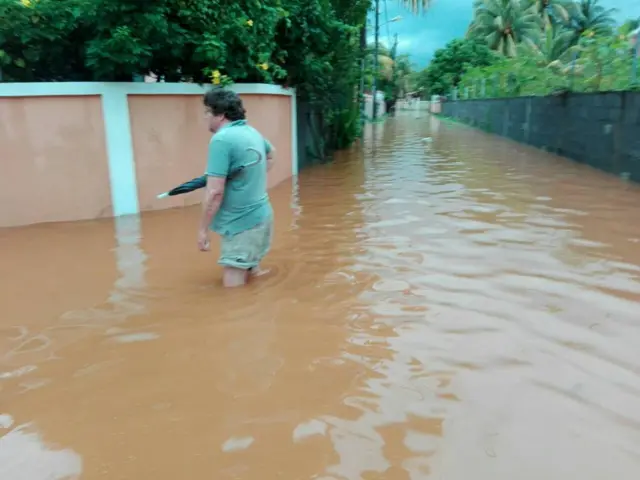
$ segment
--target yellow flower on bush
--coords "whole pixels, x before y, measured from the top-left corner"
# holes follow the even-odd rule
[[[247,19],[246,25],[250,27],[252,27],[254,23],[253,20],[249,19],[248,21]]]
[[[31,0],[20,0],[23,6],[28,7],[28,8],[32,7],[32,3]]]
[[[256,65],[261,69],[266,71],[267,69],[268,71],[269,66],[267,62],[263,62],[263,63]]]
[[[211,79],[212,83],[216,85],[220,84],[221,80],[221,75],[219,71],[220,70],[215,69],[211,74]]]

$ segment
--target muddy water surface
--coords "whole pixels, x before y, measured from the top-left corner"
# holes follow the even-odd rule
[[[277,218],[274,248],[264,264],[271,271],[244,290],[223,291],[214,255],[196,251],[198,207],[145,214],[139,219],[46,225],[0,231],[0,478],[10,480],[318,479],[580,480],[638,479],[640,466],[640,189],[579,165],[459,126],[405,113],[370,132],[365,146],[339,156],[333,164],[304,170],[297,184],[282,184],[271,192]]]

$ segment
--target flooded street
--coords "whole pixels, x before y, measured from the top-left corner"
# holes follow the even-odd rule
[[[0,478],[8,480],[173,480],[177,479],[456,480],[636,480],[640,472],[640,188],[578,164],[452,123],[404,112],[385,124],[370,126],[364,147],[339,154],[334,163],[308,168],[297,179],[270,191],[277,219],[274,246],[264,265],[270,272],[245,289],[223,291],[215,254],[197,251],[198,207],[146,213],[139,218],[52,224],[0,230]]]

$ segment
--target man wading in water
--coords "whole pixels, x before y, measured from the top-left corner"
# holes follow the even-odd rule
[[[203,203],[203,209],[198,238],[198,247],[202,252],[210,249],[209,228],[221,236],[221,250],[218,263],[224,267],[223,286],[230,287],[245,285],[251,276],[258,273],[260,262],[270,250],[273,224],[273,213],[267,190],[267,173],[273,165],[273,147],[256,129],[247,124],[242,101],[238,95],[231,91],[215,87],[204,95],[205,113],[209,130],[213,135],[209,145],[206,173],[207,181]]]

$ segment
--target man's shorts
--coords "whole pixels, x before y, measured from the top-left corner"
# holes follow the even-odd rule
[[[261,261],[266,255],[271,247],[273,224],[273,218],[250,229],[234,235],[230,235],[222,236],[220,256],[218,263],[223,266],[248,270],[257,267]]]

